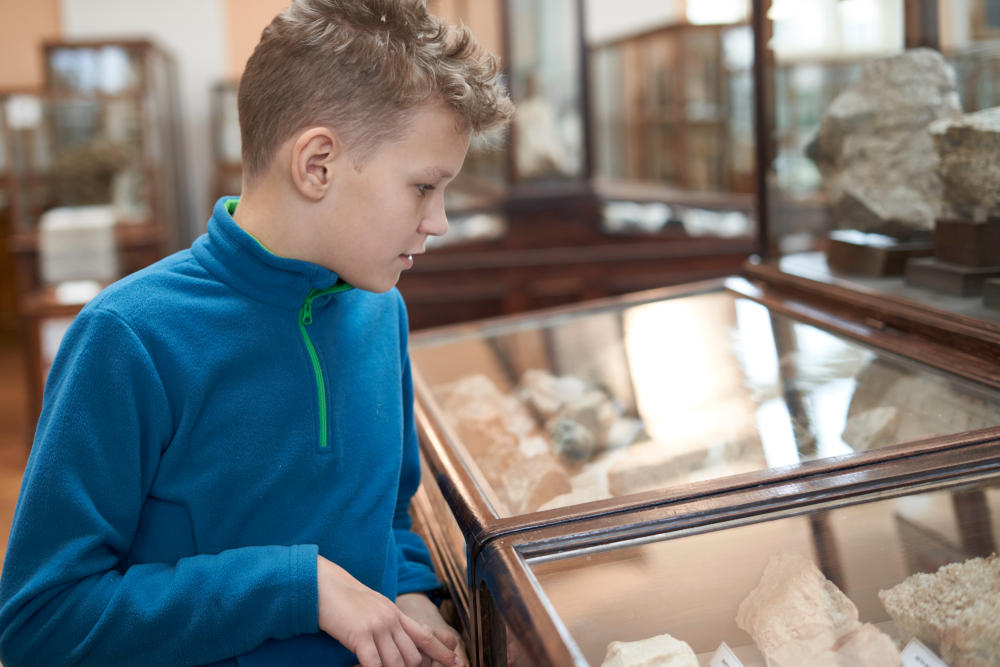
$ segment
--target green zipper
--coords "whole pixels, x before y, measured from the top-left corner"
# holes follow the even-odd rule
[[[324,290],[312,289],[307,296],[299,312],[299,326],[313,367],[317,388],[320,424],[320,448],[325,449],[328,445],[328,428],[327,423],[328,417],[327,406],[326,389],[319,357],[306,328],[313,323],[312,304],[316,298],[350,289],[351,285],[345,282],[339,282],[333,286]]]

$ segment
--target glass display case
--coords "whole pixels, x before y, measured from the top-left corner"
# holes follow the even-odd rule
[[[964,330],[953,321],[896,321],[886,327],[876,311],[862,302],[805,293],[758,276],[659,290],[537,313],[415,333],[411,341],[417,420],[425,462],[424,496],[415,506],[438,526],[436,557],[456,596],[469,598],[464,587],[483,545],[501,536],[602,516],[612,523],[650,504],[696,495],[775,483],[798,476],[905,458],[975,443],[977,430],[1000,425],[1000,348],[978,329]],[[477,615],[467,607],[463,613],[474,622]]]
[[[847,284],[936,308],[997,322],[1000,299],[1000,212],[992,194],[992,165],[997,164],[1000,99],[1000,37],[987,26],[990,2],[904,3],[882,0],[856,2],[771,0],[759,2],[754,19],[758,34],[756,57],[763,65],[755,89],[765,100],[760,126],[761,168],[757,197],[766,205],[766,249],[771,260],[785,271],[820,281]]]
[[[484,549],[474,584],[478,609],[477,657],[479,665],[665,665],[748,667],[771,665],[993,665],[999,660],[1000,558],[995,554],[1000,532],[1000,465],[990,444],[888,464],[757,489],[670,503],[610,522],[587,522],[571,530],[562,525],[496,539]]]

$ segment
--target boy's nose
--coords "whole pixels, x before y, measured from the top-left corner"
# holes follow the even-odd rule
[[[447,217],[444,206],[443,197],[439,197],[436,205],[431,207],[427,210],[424,218],[421,223],[421,231],[431,236],[439,236],[443,235],[447,232],[449,227]]]

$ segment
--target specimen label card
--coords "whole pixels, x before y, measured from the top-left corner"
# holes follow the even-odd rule
[[[943,661],[932,651],[915,637],[907,645],[901,653],[903,667],[948,667],[947,663]]]
[[[725,642],[722,642],[710,660],[707,667],[744,667],[743,663],[735,655]]]

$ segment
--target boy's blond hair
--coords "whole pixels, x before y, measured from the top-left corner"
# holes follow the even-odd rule
[[[497,59],[479,46],[467,27],[452,27],[427,12],[423,0],[296,0],[264,30],[260,41],[247,64],[239,86],[238,105],[241,130],[244,174],[250,178],[265,171],[278,147],[301,130],[319,125],[333,129],[357,159],[372,153],[379,145],[402,134],[411,111],[424,104],[439,101],[456,111],[464,130],[480,133],[508,122],[514,108],[501,84]]]

